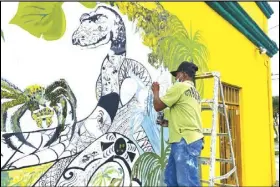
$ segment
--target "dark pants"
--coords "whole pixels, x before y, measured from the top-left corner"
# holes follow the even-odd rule
[[[166,167],[165,174],[165,183],[166,183],[168,187],[175,186],[182,186],[186,187],[201,186],[200,181],[198,163],[198,158],[201,152],[203,145],[203,141],[202,139],[194,142],[190,144],[187,144],[185,140],[182,138],[180,142],[171,144],[171,154],[170,152],[168,163]]]

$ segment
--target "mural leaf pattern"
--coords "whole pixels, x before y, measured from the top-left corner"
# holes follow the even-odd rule
[[[66,21],[64,12],[62,8],[63,2],[19,2],[18,9],[16,14],[14,17],[9,23],[17,25],[27,31],[34,36],[39,38],[42,37],[46,40],[49,41],[60,39],[64,35],[66,28]]]
[[[196,64],[199,68],[199,72],[203,72],[208,71],[207,61],[209,54],[206,46],[202,42],[201,31],[192,32],[192,28],[190,25],[190,31],[186,30],[182,22],[175,16],[166,11],[160,3],[155,3],[156,5],[154,9],[149,9],[141,5],[146,4],[141,2],[141,4],[133,2],[116,2],[116,5],[123,14],[127,15],[130,20],[136,22],[138,29],[142,31],[143,44],[151,48],[153,52],[149,54],[149,63],[156,67],[163,65],[171,71],[176,69],[182,61],[190,61]],[[204,91],[203,88],[203,80],[196,81],[197,88],[203,98]]]
[[[47,163],[49,164],[45,164],[38,166],[30,167],[18,170],[6,171],[2,171],[1,174],[1,186],[32,186],[53,164],[54,163]]]
[[[147,152],[141,155],[137,160],[133,168],[132,172],[132,176],[137,179],[141,181],[143,187],[144,186],[159,186],[157,187],[163,186],[163,174],[168,161],[168,158],[171,150],[171,146],[170,144],[166,146],[165,145],[163,133],[163,127],[161,127],[161,151],[160,156],[156,154],[151,152]]]
[[[89,184],[91,186],[119,186],[122,182],[122,173],[119,171],[122,171],[112,166],[110,166],[103,168],[99,169],[99,170],[91,180]]]

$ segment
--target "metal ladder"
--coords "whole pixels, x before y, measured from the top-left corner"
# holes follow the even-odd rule
[[[201,183],[206,183],[210,186],[239,186],[237,171],[235,162],[235,158],[233,149],[232,140],[229,123],[226,108],[223,91],[223,87],[220,78],[220,72],[208,72],[206,73],[200,74],[196,76],[195,80],[201,79],[214,78],[214,82],[213,97],[212,99],[202,99],[201,101],[202,107],[202,111],[208,110],[212,110],[212,128],[208,129],[204,129],[204,136],[211,136],[210,153],[210,158],[204,157],[199,157],[200,164],[205,165],[210,165],[209,180],[201,180]],[[216,158],[216,145],[217,136],[228,136],[230,145],[230,152],[231,158],[229,159]],[[215,166],[216,162],[230,163],[234,166],[229,172],[224,175],[220,176],[215,176]],[[217,133],[218,112],[222,112],[222,113],[225,118],[226,126],[226,130],[225,128],[226,133]],[[215,181],[223,180],[229,178],[233,173],[235,176],[235,185],[218,183]],[[220,91],[221,105],[219,102],[219,93]]]

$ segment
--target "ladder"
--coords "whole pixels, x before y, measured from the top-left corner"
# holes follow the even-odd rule
[[[206,165],[210,165],[209,172],[209,180],[201,180],[201,183],[206,183],[210,186],[239,186],[237,171],[235,162],[235,158],[233,149],[232,140],[228,118],[226,108],[224,97],[222,84],[220,78],[220,72],[205,72],[207,73],[198,74],[195,78],[196,80],[201,79],[214,78],[214,82],[213,97],[212,99],[202,99],[201,102],[202,107],[202,111],[208,110],[212,111],[212,128],[208,129],[204,129],[204,136],[211,136],[210,151],[210,158],[204,157],[200,157],[199,160],[200,164]],[[216,145],[217,136],[226,136],[229,138],[230,148],[230,159],[216,158]],[[221,176],[215,176],[215,166],[216,162],[225,163],[232,163],[233,167],[229,172]],[[226,133],[217,133],[218,113],[220,111],[225,118],[226,126],[226,130],[225,128]],[[217,181],[222,180],[229,178],[233,173],[235,176],[235,185],[218,183]],[[219,91],[220,93],[221,102],[219,104]]]

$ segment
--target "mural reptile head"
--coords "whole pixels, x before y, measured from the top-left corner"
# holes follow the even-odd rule
[[[124,23],[122,19],[118,13],[113,9],[106,6],[99,6],[92,12],[83,14],[80,19],[80,25],[77,30],[73,32],[72,41],[73,45],[77,45],[82,47],[91,48],[95,48],[100,46],[106,44],[111,41],[111,49],[117,53],[121,53],[125,51],[126,38],[125,33],[125,28]]]

